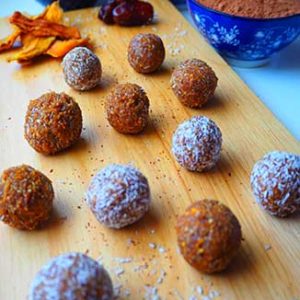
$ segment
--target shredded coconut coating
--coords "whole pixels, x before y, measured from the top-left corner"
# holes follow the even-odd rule
[[[52,209],[52,205],[54,197],[54,193],[51,181],[44,175],[40,172],[27,165],[23,165],[10,168],[4,171],[0,179],[0,220],[13,227],[24,230],[32,230],[38,227],[42,223],[46,221],[49,217]]]
[[[254,165],[251,175],[251,184],[252,190],[257,202],[261,205],[261,207],[273,215],[280,217],[287,217],[299,209],[300,205],[300,156],[292,153],[278,151],[274,151],[267,154]]]
[[[87,203],[99,222],[107,226],[107,227],[119,229],[134,223],[143,217],[144,215],[149,209],[151,199],[149,186],[147,180],[143,174],[132,166],[112,164],[101,170],[92,180],[86,194],[86,199]]]
[[[83,254],[70,252],[59,256],[51,260],[38,272],[31,285],[28,300],[113,300],[113,289],[110,277],[106,270],[93,259]]]
[[[95,87],[100,84],[102,73],[102,69],[101,64],[99,59],[92,51],[87,48],[83,47],[76,47],[66,54],[64,58],[62,63],[65,80],[67,83],[69,85],[76,90],[84,91],[89,90]]]
[[[136,72],[146,74],[151,73],[157,70],[162,64],[165,58],[165,49],[163,43],[161,39],[158,35],[152,34],[142,34],[140,33],[133,37],[129,44],[128,51],[128,60],[130,65]]]
[[[241,227],[238,220],[228,207],[214,200],[207,200],[205,199],[194,203],[186,209],[186,210],[178,219],[176,227],[178,243],[180,251],[186,261],[201,272],[210,273],[219,272],[227,268],[230,263],[239,250],[242,238]]]
[[[200,172],[208,170],[215,166],[220,157],[222,142],[222,135],[220,130],[214,121],[204,116],[195,116],[179,125],[173,136],[173,140],[172,151],[178,163],[182,166],[191,171],[196,171]]]
[[[107,119],[111,126],[116,130],[121,133],[126,134],[136,134],[141,132],[146,127],[148,123],[149,113],[149,100],[144,90],[139,86],[135,84],[128,83],[117,85],[108,95],[106,99],[106,111]]]
[[[171,86],[175,94],[182,103],[187,106],[193,108],[199,108],[208,102],[210,98],[214,95],[215,90],[217,86],[218,79],[215,74],[211,67],[204,62],[198,59],[190,59],[185,61],[177,66],[173,72],[171,79]]]
[[[51,155],[66,149],[73,145],[80,137],[82,126],[82,116],[80,107],[73,99],[73,98],[64,93],[49,92],[34,100],[31,100],[28,106],[24,126],[25,131],[24,135],[29,144],[37,151],[47,155]]]

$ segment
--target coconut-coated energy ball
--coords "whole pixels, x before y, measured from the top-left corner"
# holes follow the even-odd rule
[[[220,130],[214,121],[204,116],[196,116],[180,124],[175,132],[173,136],[172,151],[178,163],[183,167],[191,171],[196,171],[200,172],[208,170],[215,166],[220,157],[222,142],[222,135]]]
[[[98,57],[89,49],[85,47],[76,47],[66,54],[62,62],[64,77],[67,84],[76,90],[83,91],[89,90],[99,85],[101,81],[102,71],[101,63]]]
[[[189,206],[183,214],[178,219],[176,227],[179,248],[181,253],[187,262],[195,268],[204,273],[212,273],[219,272],[227,268],[230,263],[239,250],[242,238],[241,227],[238,220],[228,207],[214,200],[201,200]]]
[[[29,293],[28,300],[113,300],[113,289],[112,282],[108,273],[98,262],[82,253],[69,252],[54,258],[41,268],[32,282]]]
[[[40,172],[29,166],[25,165],[14,167],[12,167],[4,171],[0,179],[0,220],[9,225],[18,229],[25,230],[32,230],[36,228],[48,219],[51,213],[54,196],[54,193],[51,181],[44,175]]]
[[[149,34],[143,34],[141,33],[134,36],[130,42],[128,49],[128,60],[130,65],[136,72],[145,74],[154,72],[161,66],[164,60],[165,56],[165,49],[163,43],[161,39],[158,35],[147,33]]]
[[[204,62],[198,59],[189,59],[180,64],[175,69],[172,74],[171,81],[171,86],[175,94],[182,103],[187,106],[193,108],[199,108],[209,101],[209,99],[213,96],[217,86],[218,79],[215,74],[211,67]]]
[[[149,114],[149,100],[144,90],[139,86],[135,84],[128,83],[117,85],[108,95],[106,99],[106,103],[105,107],[106,111],[107,119],[111,126],[116,130],[121,133],[128,134],[136,134],[141,132],[146,126],[148,122]]]
[[[113,164],[106,167],[93,177],[86,194],[86,200],[88,205],[94,214],[98,221],[108,227],[112,228],[119,229],[134,223],[141,219],[149,209],[151,200],[150,195],[150,189],[146,177],[139,171],[135,168],[129,165],[123,165]]]
[[[48,155],[55,154],[73,145],[80,137],[82,126],[82,115],[80,107],[71,97],[64,93],[49,92],[34,100],[31,100],[27,109],[25,120],[25,133],[24,135],[29,144],[38,152]]]
[[[300,208],[300,156],[295,154],[279,151],[274,151],[268,153],[254,165],[251,175],[251,184],[252,190],[257,202],[259,203],[262,208],[272,215],[280,217],[286,217],[290,215]]]

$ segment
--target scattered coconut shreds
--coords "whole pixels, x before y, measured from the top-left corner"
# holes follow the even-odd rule
[[[127,298],[131,295],[131,293],[130,289],[126,288],[125,289],[123,285],[119,283],[115,283],[114,286],[114,298],[113,298],[114,300],[123,299],[124,297]]]
[[[183,44],[177,45],[176,40],[175,42],[171,42],[173,43],[167,45],[167,47],[166,47],[168,51],[169,51],[172,56],[174,56],[180,54],[183,49],[184,49],[184,45]]]
[[[210,299],[212,299],[220,296],[220,293],[217,291],[214,290],[210,291],[208,295]]]
[[[65,16],[64,15],[63,23],[68,25],[70,22],[70,18]]]
[[[170,34],[164,34],[161,36],[164,41],[165,39],[167,47],[166,45],[166,47],[169,53],[173,56],[175,56],[181,53],[181,52],[184,48],[184,45],[181,38],[187,35],[188,33],[188,31],[184,29],[182,29],[182,24],[178,24],[175,28],[174,32]]]
[[[124,297],[129,297],[131,295],[131,291],[129,289],[125,289],[123,293]]]
[[[149,265],[147,263],[143,263],[145,264],[139,265],[134,267],[133,270],[135,272],[140,272],[140,271],[148,269]]]
[[[265,244],[264,247],[265,251],[268,251],[272,249],[272,246],[269,244]]]
[[[78,17],[74,19],[72,23],[71,22],[70,26],[80,26],[82,22],[82,20],[81,16],[78,16]]]
[[[166,251],[166,250],[163,246],[159,246],[158,249],[159,252],[161,253],[165,253]]]
[[[120,267],[118,267],[114,269],[114,272],[117,277],[119,277],[125,273],[125,272],[124,268]]]
[[[178,298],[176,299],[183,300],[184,300],[183,296],[181,295],[177,289],[172,290],[174,291],[174,295]]]
[[[178,31],[178,36],[182,37],[187,35],[188,31],[187,33],[187,30],[183,30],[179,32]]]
[[[66,181],[61,179],[56,180],[55,181],[57,184],[61,184],[65,185],[66,183]]]
[[[180,294],[182,291],[172,287],[168,292],[168,296],[163,297],[159,295],[159,291],[160,287],[166,287],[166,279],[168,274],[165,270],[161,268],[161,259],[168,259],[168,256],[164,255],[158,255],[168,252],[169,250],[163,246],[150,241],[148,244],[149,248],[157,250],[157,251],[150,252],[153,254],[147,259],[143,256],[140,260],[131,256],[113,256],[111,259],[111,268],[108,269],[115,276],[114,281],[114,300],[124,300],[129,299],[133,296],[131,291],[127,286],[128,280],[127,276],[121,276],[125,273],[135,272],[137,275],[141,274],[149,279],[152,285],[148,284],[144,285],[144,292],[140,288],[138,292],[145,293],[138,298],[145,300],[156,300],[169,299],[180,300],[218,300],[221,294],[216,290],[212,288],[213,286],[211,281],[207,291],[200,285],[196,283],[190,285],[191,289],[189,295]],[[140,244],[137,240],[133,240],[130,238],[126,240],[128,246],[135,246]],[[105,259],[101,254],[97,259],[101,265]],[[179,247],[175,248],[177,252],[179,252]],[[263,245],[266,246],[272,247],[269,245]]]
[[[157,287],[153,286],[146,286],[148,285],[144,286],[145,290],[144,299],[147,300],[161,300],[161,297],[159,296]]]
[[[150,243],[148,244],[151,249],[156,249],[156,247],[157,247],[155,243]]]
[[[119,298],[121,294],[122,284],[121,284],[117,283],[119,284],[114,284],[114,298],[117,299]]]
[[[161,270],[159,278],[158,278],[156,283],[158,284],[162,284],[167,274],[164,270]]]
[[[204,290],[203,290],[202,286],[198,286],[197,285],[196,290],[199,295],[203,295]]]
[[[114,261],[120,264],[127,264],[132,262],[133,260],[133,258],[131,257],[123,257],[125,258],[121,257],[116,257],[115,256]]]

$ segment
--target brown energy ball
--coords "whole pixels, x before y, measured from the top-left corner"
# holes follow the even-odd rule
[[[92,51],[87,48],[83,47],[76,47],[66,54],[64,58],[62,63],[64,76],[66,83],[76,90],[84,91],[89,90],[95,87],[100,84],[102,73],[102,69],[101,64],[99,59]]]
[[[51,260],[38,272],[31,285],[28,297],[28,300],[109,300],[113,300],[113,289],[112,282],[108,273],[98,262],[82,253],[70,252],[56,257]]]
[[[123,165],[113,164],[102,169],[99,173],[95,175],[90,184],[86,196],[86,200],[88,205],[99,222],[110,228],[119,229],[132,224],[141,219],[149,209],[150,203],[151,202],[150,189],[146,177],[139,171],[135,168],[129,165]]]
[[[237,253],[240,247],[242,236],[241,231],[241,227],[238,220],[228,207],[214,200],[202,200],[195,203],[188,207],[184,214],[179,217],[177,223],[176,227],[178,243],[181,252],[186,261],[201,272],[208,273],[220,272],[226,268]]]
[[[71,97],[64,93],[58,94],[54,92],[49,92],[34,100],[31,100],[28,107],[25,120],[25,133],[24,135],[29,144],[38,152],[49,155],[59,152],[73,145],[80,137],[82,126],[82,116],[80,108],[76,102]]]
[[[280,217],[286,217],[290,215],[300,208],[300,156],[295,154],[279,151],[274,151],[267,154],[254,165],[251,175],[251,184],[252,190],[257,202],[259,203],[262,208],[272,215]]]
[[[0,220],[13,227],[24,230],[32,230],[38,227],[42,223],[46,221],[49,217],[51,212],[54,195],[51,181],[44,175],[40,172],[27,165],[23,165],[10,168],[4,171],[0,179]]]
[[[165,56],[165,49],[162,41],[160,37],[154,34],[138,34],[133,37],[129,45],[128,50],[128,59],[129,63],[136,72],[145,74],[154,72],[161,66],[164,60]]]
[[[171,80],[171,86],[175,94],[182,103],[187,106],[193,108],[199,108],[205,104],[214,94],[217,84],[218,79],[215,74],[211,67],[204,62],[198,59],[191,59],[185,61],[175,68],[172,75]]]
[[[148,122],[149,110],[149,100],[146,94],[143,89],[139,86],[135,84],[125,83],[127,84],[120,84],[115,87],[113,91],[108,94],[106,101],[106,109],[107,119],[111,126],[119,132],[127,134],[136,134],[142,131],[146,126]]]

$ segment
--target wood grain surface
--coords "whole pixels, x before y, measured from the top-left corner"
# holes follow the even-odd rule
[[[216,290],[220,295],[214,299],[300,299],[300,234],[299,215],[288,219],[280,219],[267,215],[256,204],[250,190],[249,177],[253,164],[268,151],[278,149],[299,153],[299,144],[262,104],[224,61],[184,19],[178,11],[167,1],[152,1],[158,16],[156,24],[144,27],[130,28],[103,25],[97,18],[97,10],[91,9],[68,13],[66,21],[79,27],[84,34],[90,34],[97,47],[95,51],[100,58],[103,66],[103,81],[100,87],[84,93],[74,91],[64,82],[60,61],[47,58],[38,59],[34,64],[26,66],[6,62],[7,53],[0,55],[0,170],[24,163],[29,164],[45,173],[53,182],[56,196],[53,216],[45,228],[32,232],[18,231],[0,223],[0,300],[25,300],[30,282],[40,267],[52,257],[68,251],[86,252],[95,259],[101,259],[112,275],[115,285],[123,284],[121,299],[146,299],[146,286],[156,286],[161,299],[188,299],[193,295],[201,299],[194,287],[202,286],[204,295]],[[174,228],[176,217],[192,202],[204,198],[217,199],[230,207],[241,222],[244,239],[240,253],[227,271],[216,275],[208,276],[199,273],[188,265],[178,253]],[[152,203],[150,213],[138,223],[123,230],[109,230],[98,223],[84,202],[84,194],[92,175],[98,170],[112,162],[117,163],[132,163],[148,177],[152,192]],[[37,97],[50,90],[69,93],[78,102],[83,112],[84,128],[80,142],[68,151],[52,157],[43,156],[34,151],[23,138],[24,117],[29,100]],[[186,171],[178,166],[171,153],[171,137],[178,124],[194,115],[200,114],[211,117],[222,130],[224,142],[221,159],[216,168],[209,172],[199,174]],[[121,135],[112,129],[105,120],[104,107],[105,96],[116,83],[134,82],[144,87],[151,102],[151,121],[144,133],[136,136]],[[172,70],[180,61],[194,57],[200,58],[212,66],[220,80],[214,99],[201,110],[193,110],[182,106],[171,91],[169,81]],[[154,32],[161,36],[167,48],[167,57],[162,69],[157,73],[145,76],[135,73],[127,61],[127,47],[132,36],[139,32]],[[0,37],[7,35],[10,28],[6,20],[0,20]],[[132,257],[133,262],[120,265],[117,258]],[[156,249],[150,248],[149,243],[156,243]]]

